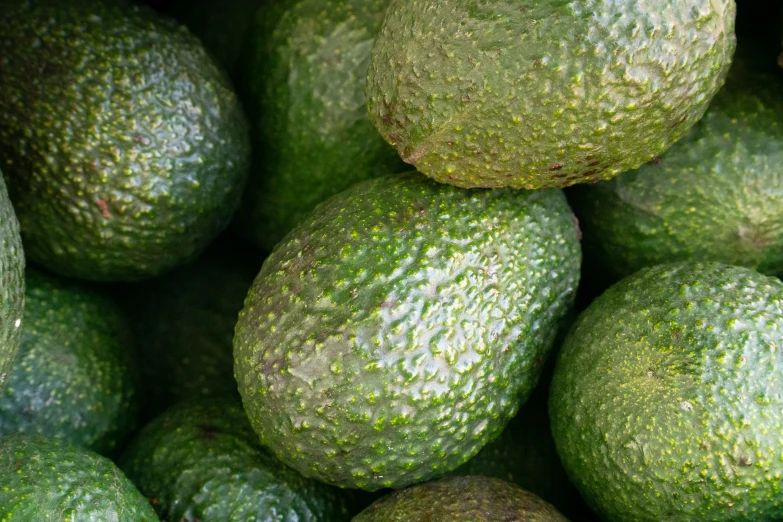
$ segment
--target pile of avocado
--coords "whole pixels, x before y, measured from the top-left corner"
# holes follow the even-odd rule
[[[781,9],[736,0],[545,0],[536,2],[433,0],[0,0],[0,522],[544,522],[783,521],[783,95]]]

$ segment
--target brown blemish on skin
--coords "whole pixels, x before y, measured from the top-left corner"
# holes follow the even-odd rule
[[[104,218],[109,218],[112,216],[111,215],[108,208],[107,201],[104,199],[100,199],[96,201],[98,202],[97,203]]]

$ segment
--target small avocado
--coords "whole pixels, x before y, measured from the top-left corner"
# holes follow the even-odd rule
[[[585,0],[533,2],[455,0],[391,0],[374,47],[367,87],[367,102],[371,120],[384,139],[396,147],[403,160],[439,182],[465,187],[514,187],[531,189],[558,187],[606,179],[642,165],[674,144],[701,116],[724,81],[735,47],[734,29],[736,10],[735,0],[643,0],[627,2]]]
[[[8,195],[2,172],[0,172],[0,243],[2,247],[0,251],[0,279],[2,283],[0,287],[0,392],[5,386],[21,341],[24,306],[24,297],[25,287],[24,272],[26,263],[19,229],[19,225],[15,212]]]
[[[341,490],[303,477],[281,463],[260,446],[238,399],[207,398],[182,402],[172,407],[141,430],[120,460],[121,467],[151,502],[163,520],[183,522],[289,521],[310,522],[343,522],[349,519]]]
[[[122,1],[82,0],[0,0],[0,160],[19,221],[28,259],[64,276],[100,281],[132,281],[154,276],[196,257],[229,222],[240,200],[249,166],[250,152],[247,124],[228,79],[211,60],[198,40],[180,25],[147,9]]]
[[[23,434],[17,433],[0,438],[0,469],[5,470],[0,475],[0,520],[14,522],[60,521],[65,522],[159,522],[158,518],[150,504],[112,461],[88,450],[76,446],[62,439],[45,437],[37,434]]]
[[[136,362],[132,354],[132,344],[125,316],[116,304],[100,292],[81,283],[46,274],[28,267],[26,273],[25,320],[21,345],[4,390],[0,395],[0,436],[16,432],[37,433],[52,437],[60,437],[101,454],[111,455],[136,426],[140,403]]]
[[[372,46],[381,25],[388,0],[268,0],[258,12],[248,32],[237,84],[253,130],[253,167],[238,219],[239,228],[249,240],[267,252],[320,202],[360,181],[376,176],[409,170],[395,152],[374,130],[367,113],[364,93]]]
[[[236,327],[234,342],[235,373],[247,413],[262,442],[285,463],[303,474],[336,485],[373,491],[386,487],[401,487],[442,475],[467,461],[502,430],[534,388],[562,318],[571,306],[578,282],[581,252],[573,219],[561,190],[469,190],[443,185],[413,173],[388,175],[362,182],[321,204],[279,244],[263,265],[247,297]]]
[[[714,261],[749,267],[770,275],[783,275],[783,153],[783,79],[772,63],[768,66],[753,47],[741,45],[726,84],[713,101],[705,115],[686,136],[664,154],[638,169],[592,186],[574,187],[567,192],[584,234],[585,255],[611,279],[615,280],[633,273],[642,267],[675,261]]]
[[[747,268],[714,263],[681,262],[645,268],[615,284],[593,302],[579,317],[559,354],[550,393],[550,415],[556,447],[566,471],[589,505],[607,522],[712,521],[770,521],[783,519],[783,494],[780,489],[783,418],[783,361],[780,350],[783,321],[783,282]]]
[[[476,476],[455,477],[410,487],[393,493],[375,502],[356,517],[351,522],[408,522],[415,521],[446,522],[567,522],[567,520],[552,506],[535,495],[500,479]]]

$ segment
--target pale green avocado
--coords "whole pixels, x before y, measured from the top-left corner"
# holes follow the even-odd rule
[[[437,183],[414,173],[389,175],[362,182],[318,206],[308,218],[287,235],[267,259],[248,294],[236,328],[234,343],[235,373],[246,411],[261,441],[285,463],[305,475],[339,486],[374,490],[422,482],[458,467],[498,435],[536,384],[561,320],[571,305],[579,278],[581,255],[577,231],[561,190],[467,190]]]
[[[734,27],[736,12],[735,0],[641,0],[637,1],[595,0],[528,2],[492,2],[424,0],[392,0],[374,47],[367,87],[369,116],[383,138],[394,145],[403,159],[434,180],[463,187],[558,187],[609,178],[647,162],[677,141],[700,117],[724,81],[735,47]]]
[[[550,393],[550,415],[556,447],[566,471],[583,496],[605,522],[775,521],[783,519],[783,495],[780,488],[783,446],[783,359],[780,354],[783,325],[783,282],[747,268],[713,263],[688,262],[645,268],[614,285],[590,305],[573,326],[558,357]]]

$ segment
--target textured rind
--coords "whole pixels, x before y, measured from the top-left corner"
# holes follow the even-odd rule
[[[363,182],[320,205],[278,245],[261,269],[240,313],[234,341],[235,373],[246,410],[261,439],[281,460],[301,473],[337,485],[372,490],[409,485],[451,471],[477,453],[484,444],[496,437],[534,387],[562,316],[567,312],[578,282],[581,257],[576,230],[562,191],[466,190],[436,183],[416,173],[390,175]]]
[[[367,86],[367,101],[371,120],[384,138],[395,146],[403,159],[437,181],[465,187],[559,187],[609,178],[647,162],[677,141],[700,117],[723,82],[735,47],[734,24],[736,9],[734,0],[579,0],[533,3],[419,0],[392,0],[375,45]]]
[[[25,258],[19,228],[19,224],[8,194],[2,172],[0,172],[0,392],[6,386],[7,380],[21,341],[24,305],[25,281],[24,283]]]
[[[239,218],[243,233],[259,247],[269,251],[320,202],[360,181],[379,175],[409,170],[393,149],[380,138],[370,122],[367,113],[364,93],[372,46],[381,25],[388,0],[302,0],[291,2],[271,0],[258,12],[255,24],[250,30],[238,82],[253,130],[254,140],[254,163]]]
[[[553,506],[531,493],[499,479],[473,476],[451,478],[412,487],[391,494],[377,501],[357,516],[351,522],[402,522],[431,520],[437,522],[498,522],[502,521],[527,522],[568,522]]]
[[[72,522],[159,522],[158,518],[151,506],[114,463],[106,458],[87,450],[79,448],[61,439],[48,439],[39,435],[15,434],[0,438],[0,520],[7,522],[55,521]]]
[[[778,486],[783,472],[781,429],[783,422],[783,362],[780,357],[780,332],[783,327],[783,285],[778,279],[761,275],[750,269],[717,264],[680,263],[646,268],[611,287],[581,315],[559,355],[550,395],[552,430],[561,459],[572,481],[605,521],[771,521],[783,518],[783,497]]]
[[[260,446],[239,401],[230,399],[204,399],[179,403],[168,410],[143,429],[126,451],[120,462],[122,468],[148,498],[164,520],[183,522],[222,522],[275,520],[297,522],[342,522],[348,519],[339,490],[303,477],[283,465]]]
[[[225,227],[239,203],[249,163],[249,144],[246,122],[226,77],[211,61],[198,40],[179,25],[146,9],[121,2],[34,0],[24,2],[0,1],[0,155],[29,259],[63,275],[95,280],[134,280],[156,275],[196,256]]]
[[[164,276],[133,286],[131,295],[124,304],[130,317],[139,360],[146,361],[141,370],[145,385],[145,405],[148,413],[157,414],[176,401],[188,398],[232,394],[238,397],[237,386],[233,371],[233,350],[232,343],[235,325],[246,295],[261,265],[262,259],[244,245],[240,248],[220,242],[213,245],[195,262],[178,268]]]
[[[778,71],[770,72],[744,60],[744,54],[738,54],[726,84],[713,101],[703,119],[696,124],[688,135],[652,163],[594,186],[575,188],[569,196],[585,236],[585,251],[596,258],[596,263],[617,277],[628,275],[643,267],[676,260],[715,261],[750,267],[769,274],[783,274],[783,154],[783,82]]]
[[[73,443],[110,456],[136,426],[139,407],[138,376],[126,319],[117,305],[105,296],[83,285],[39,272],[28,267],[26,274],[26,295],[24,328],[19,352],[10,372],[7,384],[0,398],[0,436],[18,432],[34,433],[67,439]]]

